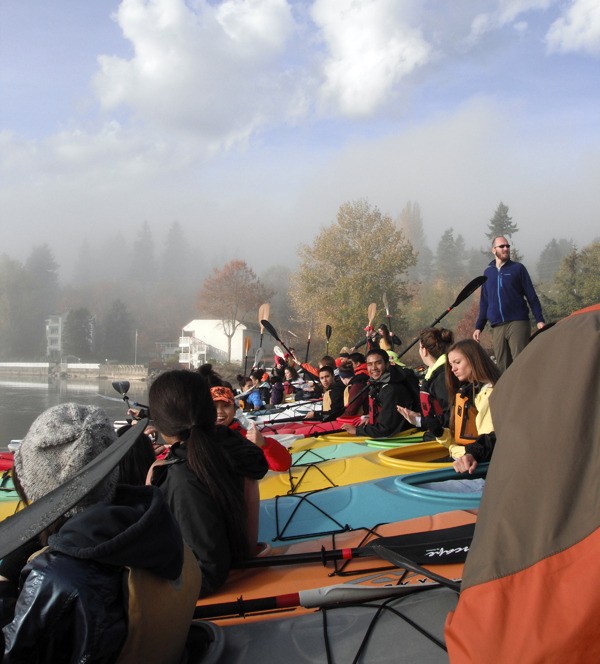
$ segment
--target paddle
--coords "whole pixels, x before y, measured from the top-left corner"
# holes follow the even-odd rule
[[[253,368],[259,368],[264,356],[264,350],[261,346],[256,350],[254,361]]]
[[[273,350],[275,355],[283,359],[285,359],[285,354],[284,352],[279,346],[275,345]]]
[[[249,351],[251,346],[251,339],[250,337],[246,337],[244,341],[244,347],[245,355],[244,364],[243,375],[246,375],[248,356]]]
[[[328,356],[329,352],[329,342],[331,337],[332,331],[332,326],[328,324],[327,324],[325,329],[326,345],[326,353]]]
[[[146,428],[148,420],[144,419],[127,431],[99,455],[66,482],[22,510],[0,522],[0,559],[11,553],[23,544],[40,533],[80,501],[92,490],[115,468]]]
[[[311,325],[309,328],[305,358],[305,363],[308,363],[309,354],[309,350],[311,341]]]
[[[465,300],[487,281],[487,277],[483,275],[477,277],[467,284],[461,291],[456,298],[453,304],[444,311],[429,327],[433,327],[445,317],[451,311]],[[417,337],[400,353],[398,357],[401,357],[416,344],[420,337]]]
[[[394,596],[401,596],[426,587],[438,587],[437,583],[427,583],[420,582],[418,586],[413,584],[397,585],[365,586],[355,585],[359,579],[354,578],[351,582],[280,595],[253,599],[243,599],[243,597],[233,601],[204,605],[197,605],[194,611],[193,620],[201,620],[223,618],[229,616],[244,616],[248,614],[268,612],[280,609],[287,609],[301,607],[311,609],[347,603],[364,602]],[[406,574],[397,572],[398,581]],[[387,574],[387,582],[392,574]],[[367,580],[373,575],[368,575]]]
[[[383,301],[384,307],[386,311],[386,316],[388,323],[388,328],[390,332],[390,336],[392,334],[391,319],[389,304],[388,302],[386,293],[384,291],[383,296]]]
[[[131,410],[132,405],[136,408],[141,409],[137,417],[133,416],[137,421],[141,417],[146,417],[149,410],[149,406],[136,402],[131,404],[127,393],[130,388],[130,381],[113,381],[111,384],[114,389],[122,396],[122,399],[126,404],[128,411]],[[110,397],[104,397],[106,398],[110,400]]]
[[[260,341],[259,348],[262,348],[263,337],[264,331],[264,321],[268,320],[270,312],[270,303],[265,303],[260,305],[258,313],[258,318],[260,326]]]
[[[235,566],[241,568],[252,568],[320,562],[325,566],[327,562],[374,556],[385,558],[378,550],[384,547],[394,553],[406,557],[407,561],[413,564],[442,564],[464,562],[472,540],[475,524],[471,523],[443,529],[377,538],[363,547],[328,550],[322,549],[320,551],[259,557],[241,561]],[[405,563],[394,564],[400,567],[406,567]]]
[[[270,324],[268,320],[265,319],[261,320],[261,324],[269,333],[291,356],[292,354],[290,350],[284,343],[278,335],[278,334],[274,327]]]
[[[394,565],[414,572],[426,576],[432,580],[457,592],[460,592],[460,583],[444,577],[421,566],[412,562],[402,555],[381,544],[374,544],[373,547],[375,554]]]

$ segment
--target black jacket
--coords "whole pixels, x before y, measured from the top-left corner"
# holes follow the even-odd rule
[[[49,547],[23,568],[20,581],[21,590],[18,596],[13,619],[4,629],[6,648],[3,664],[27,662],[32,664],[101,663],[115,661],[127,636],[127,606],[123,591],[125,566],[143,568],[171,581],[180,577],[183,561],[183,545],[180,531],[160,492],[152,487],[137,487],[121,485],[117,487],[115,498],[111,503],[99,503],[70,518],[49,541]]]
[[[201,597],[217,590],[226,580],[231,564],[231,553],[223,516],[206,486],[191,469],[187,462],[187,450],[185,445],[175,444],[171,448],[166,465],[157,467],[154,472],[152,482],[160,488],[181,528],[184,540],[189,546],[198,560],[202,573]],[[261,479],[268,470],[267,461],[261,449],[238,433],[226,427],[217,426],[215,435],[231,462],[231,468],[223,468],[224,473],[234,472],[235,476],[234,481],[242,493],[244,489],[244,478]]]
[[[377,381],[371,381],[371,386],[369,394],[369,415],[374,420],[373,424],[367,424],[357,427],[356,434],[373,438],[379,438],[392,436],[412,426],[397,410],[396,406],[401,405],[410,408],[414,408],[414,396],[405,379],[401,370],[394,366],[390,366],[388,371]]]

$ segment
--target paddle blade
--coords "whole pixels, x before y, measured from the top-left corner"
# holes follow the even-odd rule
[[[278,357],[285,358],[285,354],[283,350],[278,346],[274,346],[274,352]]]
[[[102,482],[107,475],[115,468],[145,430],[148,420],[144,419],[131,428],[82,469],[68,480],[58,487],[22,510],[0,522],[0,559],[14,551],[21,545],[40,533],[80,501],[91,491]]]
[[[373,321],[376,315],[377,310],[377,306],[374,302],[368,305],[368,321],[369,325],[372,325],[372,321]]]
[[[265,327],[264,323],[265,319],[267,322],[270,314],[270,303],[264,303],[259,307],[258,318],[259,322],[261,326],[261,333],[263,332],[263,328]]]
[[[481,275],[474,279],[461,290],[453,304],[449,308],[450,310],[454,308],[460,304],[466,299],[482,285],[487,281],[487,276]]]
[[[124,395],[129,391],[130,387],[130,382],[128,381],[113,381],[112,386],[119,394]]]
[[[244,341],[244,347],[245,355],[247,356],[249,352],[250,348],[252,344],[252,341],[250,337],[246,337]]]
[[[264,355],[264,350],[261,346],[261,348],[257,349],[255,356],[254,363],[253,367],[258,368],[262,362]]]
[[[386,311],[386,316],[388,316],[389,318],[390,313],[388,299],[387,300],[387,295],[384,291],[383,296],[383,301],[384,307]]]
[[[328,324],[327,323],[325,330],[325,334],[327,341],[329,341],[331,337],[332,333],[332,326]]]

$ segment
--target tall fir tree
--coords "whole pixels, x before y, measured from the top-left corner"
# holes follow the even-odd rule
[[[502,236],[509,238],[519,230],[516,224],[512,221],[512,217],[508,213],[509,208],[504,203],[500,202],[493,216],[489,221],[488,228],[486,235],[490,242],[497,236]]]

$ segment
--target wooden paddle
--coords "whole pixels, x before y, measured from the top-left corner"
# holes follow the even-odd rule
[[[270,311],[270,303],[265,303],[260,305],[258,313],[258,318],[260,326],[260,341],[259,348],[262,348],[263,337],[264,331],[264,321],[269,319]]]
[[[459,293],[452,305],[445,310],[429,327],[433,327],[445,317],[451,311],[465,300],[487,281],[487,277],[483,275],[477,277],[467,284]],[[418,341],[420,337],[416,337],[397,357],[401,357],[409,351]]]
[[[244,349],[245,355],[244,364],[243,375],[246,375],[248,356],[251,345],[252,342],[250,337],[246,337],[244,340]]]

